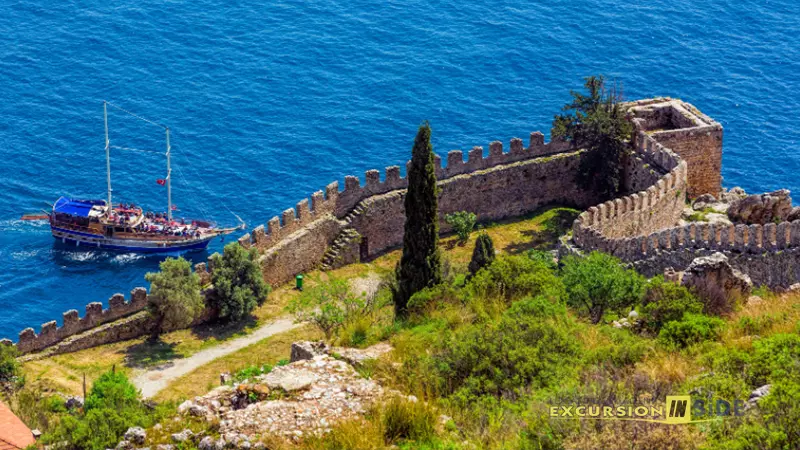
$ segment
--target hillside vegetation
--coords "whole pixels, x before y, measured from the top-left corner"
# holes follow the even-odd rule
[[[766,292],[724,319],[704,314],[704,303],[686,289],[658,278],[649,281],[619,266],[612,257],[596,253],[584,259],[569,259],[556,266],[546,253],[531,251],[502,256],[469,280],[463,270],[452,269],[444,283],[412,296],[407,320],[374,324],[360,334],[385,338],[390,326],[389,340],[395,349],[391,359],[374,364],[367,375],[423,400],[434,413],[407,409],[399,413],[395,404],[376,409],[363,422],[339,424],[330,435],[304,443],[306,448],[380,448],[397,445],[403,448],[578,449],[689,449],[694,448],[743,449],[791,449],[800,447],[800,296],[793,294],[778,296]],[[710,401],[747,401],[753,390],[770,384],[770,393],[747,409],[743,417],[692,417],[710,421],[691,425],[669,425],[652,423],[549,418],[551,405],[574,404],[663,406],[667,395],[689,395]],[[344,328],[338,339],[351,343],[353,329]],[[394,421],[404,421],[404,433],[396,434]],[[629,324],[616,329],[611,323],[622,318]]]
[[[363,315],[358,310],[330,337],[333,344],[365,347],[383,340],[393,344],[393,353],[359,369],[363,376],[417,397],[419,402],[392,401],[376,406],[361,419],[334,424],[331,433],[291,443],[264,438],[269,448],[333,449],[415,448],[430,449],[486,448],[491,449],[692,449],[788,449],[800,446],[800,294],[779,295],[759,291],[762,301],[740,306],[730,317],[705,316],[703,302],[685,289],[657,278],[647,281],[603,254],[555,263],[550,252],[558,236],[566,231],[576,212],[565,208],[550,208],[522,220],[485,226],[497,254],[496,260],[470,277],[468,267],[479,233],[472,233],[466,242],[455,235],[440,241],[444,261],[442,283],[411,296],[407,318],[396,319],[391,304]],[[98,348],[23,365],[27,383],[10,402],[25,420],[47,432],[47,441],[78,439],[93,430],[96,413],[66,411],[60,397],[50,393],[63,383],[79,387],[80,367],[94,367],[94,377],[108,370],[96,357],[116,357],[118,374],[131,373],[124,360],[141,341]],[[318,339],[323,333],[307,327],[236,353],[188,375],[159,396],[167,401],[155,409],[120,409],[120,418],[89,444],[74,441],[71,448],[102,448],[134,424],[150,427],[157,422],[164,431],[148,433],[170,442],[168,433],[187,427],[212,433],[214,429],[197,422],[175,423],[172,418],[176,402],[203,393],[218,382],[219,372],[246,373],[287,358],[291,339]],[[712,418],[709,422],[687,425],[549,418],[549,406],[565,404],[663,405],[667,395],[690,394],[693,398],[747,400],[754,389],[770,383],[771,391],[741,417]],[[369,274],[390,278],[400,252],[391,252],[370,263],[349,266],[327,274],[311,273],[309,288],[343,280],[358,280]],[[161,336],[190,352],[203,340],[187,330]],[[299,295],[281,286],[263,307],[276,312]],[[611,323],[627,317],[632,309],[638,312],[626,327],[616,328]],[[106,376],[104,384],[116,380],[124,387],[126,405],[132,405],[125,382]],[[389,287],[383,286],[375,296],[390,298]],[[97,410],[115,407],[106,401]],[[180,448],[192,448],[196,443],[185,442]]]

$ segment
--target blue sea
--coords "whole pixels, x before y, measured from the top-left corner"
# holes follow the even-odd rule
[[[19,221],[21,214],[47,209],[59,195],[104,198],[106,189],[102,105],[104,99],[172,128],[173,197],[182,217],[209,217],[227,226],[237,224],[236,213],[252,228],[338,178],[406,161],[418,123],[427,118],[432,123],[434,148],[438,153],[527,136],[533,130],[548,132],[553,116],[587,75],[601,73],[622,83],[627,99],[669,95],[687,100],[724,125],[724,186],[741,186],[751,193],[786,187],[800,192],[800,122],[800,5],[794,0],[746,1],[631,0],[462,2],[450,0],[188,1],[0,1],[0,335],[15,338],[21,329],[59,318],[68,309],[77,308],[144,284],[143,274],[156,269],[162,257],[73,250],[54,243],[46,224]],[[167,191],[155,181],[166,176],[163,154],[112,151],[113,198],[165,211]],[[109,119],[111,144],[164,152],[163,130],[112,110]],[[225,244],[216,240],[208,252],[189,255],[199,262]]]

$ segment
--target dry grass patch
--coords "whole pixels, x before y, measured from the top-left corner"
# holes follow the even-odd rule
[[[637,371],[646,375],[651,379],[669,385],[673,385],[683,383],[688,377],[698,373],[700,368],[690,358],[683,354],[676,352],[670,352],[662,350],[653,353],[643,361],[636,365]]]
[[[86,376],[87,389],[102,374],[110,370],[113,366],[127,375],[131,374],[131,369],[125,365],[126,349],[135,345],[140,345],[144,342],[144,338],[129,341],[105,345],[73,353],[54,356],[45,359],[27,362],[22,365],[22,369],[27,381],[32,382],[74,395],[82,395],[83,376]]]
[[[723,342],[738,341],[750,342],[754,336],[765,337],[779,333],[792,333],[800,331],[797,326],[800,321],[800,293],[792,292],[780,295],[766,292],[760,294],[761,302],[750,302],[729,317],[729,325],[723,335]]]
[[[482,230],[489,234],[499,254],[507,253],[512,254],[522,253],[528,250],[548,250],[554,248],[557,238],[567,230],[580,212],[570,208],[553,206],[544,208],[522,218],[511,219],[482,225]],[[466,264],[470,261],[478,232],[473,232],[466,243],[458,244],[458,236],[452,235],[440,240],[441,245],[452,262]]]
[[[27,379],[68,394],[81,395],[84,373],[89,387],[102,373],[109,371],[113,367],[130,376],[133,369],[150,367],[176,359],[190,356],[200,351],[217,345],[228,340],[247,335],[259,327],[285,314],[284,310],[289,301],[299,293],[287,284],[274,290],[264,304],[256,308],[249,319],[231,324],[208,324],[163,334],[156,342],[145,337],[100,346],[88,349],[27,362],[22,365],[23,371]]]
[[[310,326],[305,326],[272,336],[231,354],[217,359],[173,381],[156,396],[155,400],[159,401],[182,400],[205,394],[210,390],[219,385],[220,374],[226,372],[233,373],[250,366],[258,366],[266,364],[275,364],[281,360],[290,358],[291,343],[301,340],[313,340],[322,338],[322,334]]]

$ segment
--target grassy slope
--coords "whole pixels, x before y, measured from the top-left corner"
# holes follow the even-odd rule
[[[209,325],[167,333],[156,343],[143,338],[101,346],[77,352],[25,363],[23,369],[28,381],[40,382],[49,389],[76,395],[81,393],[84,373],[89,386],[101,374],[114,367],[129,374],[136,369],[152,367],[179,358],[190,356],[198,351],[250,332],[257,327],[283,314],[285,306],[297,293],[290,283],[274,290],[265,304],[255,310],[250,320],[228,326]],[[258,352],[243,350],[189,374],[164,392],[159,398],[174,399],[196,395],[205,391],[208,386],[218,380],[219,373],[228,370],[234,371],[249,365],[274,362],[287,356],[290,340],[317,337],[308,327],[257,344]],[[482,225],[492,237],[499,253],[518,253],[531,248],[547,248],[555,242],[555,229],[570,225],[576,211],[565,208],[552,207],[526,217]],[[364,276],[372,271],[381,274],[392,271],[401,254],[395,249],[370,262],[343,267],[328,274],[315,271],[307,275],[310,282],[330,276],[349,278]],[[455,267],[465,267],[470,258],[476,235],[474,232],[466,244],[458,244],[455,236],[445,237],[441,243],[443,250]],[[271,345],[270,340],[275,347],[268,356],[258,353]],[[191,386],[187,386],[186,380],[191,380]]]
[[[89,386],[98,376],[114,367],[128,374],[137,369],[142,369],[166,363],[173,359],[187,357],[199,351],[216,345],[227,340],[248,334],[258,327],[284,314],[283,308],[297,293],[288,285],[274,289],[266,303],[255,310],[251,318],[242,322],[225,326],[215,325],[207,325],[167,333],[155,342],[142,338],[105,345],[89,349],[28,362],[22,366],[27,381],[40,382],[49,389],[76,395],[81,394],[84,373]]]
[[[696,386],[712,386],[718,379],[710,375],[709,359],[739,351],[752,353],[754,342],[782,333],[797,333],[800,320],[800,294],[774,295],[762,292],[763,303],[746,306],[725,320],[726,324],[721,339],[678,350],[663,348],[652,338],[612,329],[607,325],[590,325],[570,310],[566,315],[567,332],[580,348],[578,357],[563,360],[563,365],[571,367],[558,381],[524,393],[515,400],[465,406],[452,399],[427,392],[395,365],[374,368],[373,374],[385,383],[427,399],[437,410],[436,415],[443,413],[455,419],[446,426],[437,425],[436,434],[421,441],[386,441],[386,412],[376,411],[368,415],[367,420],[338,425],[332,434],[320,441],[310,440],[302,446],[311,449],[334,448],[380,448],[396,444],[401,448],[451,449],[460,448],[696,448],[708,445],[709,426],[671,426],[614,422],[566,421],[552,426],[543,415],[554,395],[647,402],[669,393],[684,393]],[[139,340],[115,344],[25,364],[26,376],[75,392],[79,390],[81,373],[86,372],[89,381],[116,363],[118,369],[130,371],[132,367],[157,363],[213,345],[226,338],[248,332],[255,325],[281,314],[285,305],[296,292],[285,286],[276,290],[266,305],[259,308],[250,324],[223,330],[185,330],[169,334],[156,346]],[[218,383],[219,373],[255,365],[272,364],[288,357],[290,343],[296,340],[320,337],[318,333],[308,326],[294,331],[274,336],[202,367],[176,381],[161,393],[158,400],[177,400],[202,394]],[[500,254],[518,254],[532,248],[547,249],[553,245],[559,231],[566,229],[574,216],[568,209],[550,208],[523,219],[485,226]],[[445,304],[420,322],[405,324],[391,338],[397,349],[393,355],[395,362],[412,363],[430,352],[444,332],[456,331],[475,320],[474,312],[463,305]],[[390,272],[399,258],[399,251],[392,251],[368,263],[356,264],[328,273],[309,273],[309,283],[329,277],[350,278]],[[476,234],[464,245],[458,245],[454,236],[444,238],[441,244],[446,256],[456,271],[463,271],[470,258]],[[522,436],[540,433],[562,433],[555,447],[542,447]],[[745,398],[753,386],[748,386],[735,376],[731,389]]]

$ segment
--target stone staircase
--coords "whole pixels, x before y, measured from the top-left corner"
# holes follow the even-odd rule
[[[356,261],[345,261],[343,253],[348,252],[358,251],[358,249],[353,250],[353,246],[360,242],[361,235],[353,228],[347,227],[340,231],[340,232],[328,248],[322,259],[321,270],[326,271],[331,270]]]
[[[358,216],[364,213],[367,209],[362,200],[347,214],[343,220],[349,226],[351,225],[353,220]]]
[[[358,254],[354,255],[344,255],[342,254],[345,250],[353,252],[352,246],[360,241],[361,236],[352,226],[353,221],[359,216],[366,212],[367,208],[362,201],[357,204],[341,221],[345,223],[342,229],[328,248],[322,258],[321,269],[327,271],[358,261]],[[352,260],[348,261],[343,260],[345,256],[349,256]]]

